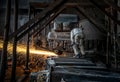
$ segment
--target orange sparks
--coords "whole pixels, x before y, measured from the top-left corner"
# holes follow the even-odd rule
[[[34,48],[30,48],[30,54],[44,55],[49,56],[57,56],[55,57],[59,56],[53,52],[48,51],[44,50],[35,50]],[[19,44],[17,46],[17,53],[21,53],[26,54],[26,49],[25,45]],[[14,44],[10,43],[8,45],[8,53],[12,54],[12,51],[13,45]],[[0,49],[4,48],[3,47],[3,41],[0,41]]]
[[[50,56],[57,56],[55,53],[47,51],[42,50],[38,50],[30,49],[30,53],[33,54],[40,54]]]

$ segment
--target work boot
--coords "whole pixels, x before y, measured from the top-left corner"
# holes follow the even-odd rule
[[[80,58],[80,54],[73,56],[75,58]]]

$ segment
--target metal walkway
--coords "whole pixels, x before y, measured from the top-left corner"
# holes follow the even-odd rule
[[[108,71],[108,69],[101,63],[96,62],[98,63],[96,63],[91,60],[93,59],[88,58],[90,59],[86,58],[84,59],[80,58],[82,59],[70,58],[55,58],[51,60],[48,59],[47,62],[47,69],[51,70],[50,78],[50,82],[120,82],[120,74],[114,72]]]

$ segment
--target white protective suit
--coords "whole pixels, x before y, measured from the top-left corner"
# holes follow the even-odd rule
[[[53,49],[54,48],[56,47],[55,41],[56,43],[55,39],[56,41],[57,36],[53,28],[51,31],[51,32],[48,33],[47,38],[48,44],[50,49],[50,47],[51,45]]]
[[[75,28],[71,30],[71,40],[74,52],[75,53],[75,57],[80,58],[80,56],[84,56],[85,54],[83,43],[85,35],[84,37],[84,34],[82,28]]]

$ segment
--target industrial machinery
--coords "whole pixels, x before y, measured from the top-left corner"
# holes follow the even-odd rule
[[[73,51],[70,39],[70,32],[73,28],[78,27],[78,22],[71,22],[67,23],[69,22],[64,22],[57,25],[57,24],[55,21],[54,28],[51,29],[53,30],[49,32],[47,37],[49,48],[49,49],[54,50],[57,54],[61,54],[61,52],[65,51],[69,52],[73,52]],[[94,45],[97,43],[95,42],[99,40],[100,41],[105,40],[105,38],[106,36],[93,26],[88,20],[84,19],[80,21],[79,24],[80,25],[81,25],[84,30],[83,31],[85,35],[85,43],[84,41],[85,49],[88,51],[86,51],[87,53],[90,49],[95,50],[96,48],[97,47],[93,46]],[[94,44],[92,45],[91,44],[89,49],[89,47],[90,46],[86,43]],[[89,42],[94,41],[95,43],[91,43]],[[63,29],[64,27],[64,31]],[[61,25],[62,24],[64,25]]]

